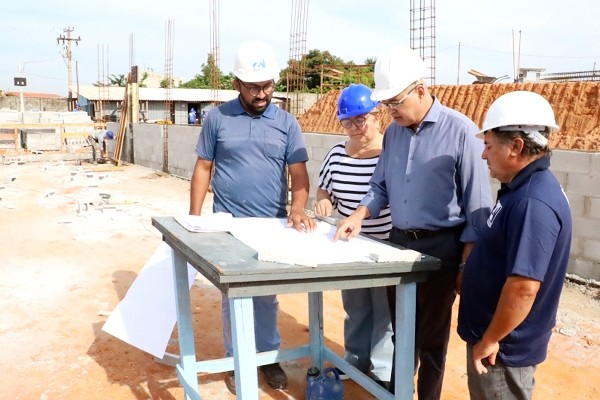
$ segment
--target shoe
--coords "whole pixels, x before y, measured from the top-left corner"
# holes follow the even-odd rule
[[[341,381],[349,379],[349,376],[347,375],[341,370],[339,368],[335,367],[335,370],[338,374]]]
[[[258,368],[267,376],[267,382],[270,387],[274,389],[285,389],[287,386],[287,377],[284,371],[281,367],[279,363],[274,363],[261,366]]]
[[[234,372],[232,371],[228,371],[225,379],[225,383],[227,388],[231,393],[235,395],[236,394],[235,377]]]

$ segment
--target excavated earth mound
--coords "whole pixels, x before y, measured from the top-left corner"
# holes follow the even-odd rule
[[[432,87],[431,91],[444,105],[462,112],[473,120],[480,127],[487,109],[494,100],[505,93],[518,90],[525,90],[537,93],[545,97],[551,104],[555,113],[557,122],[561,129],[550,137],[550,148],[563,149],[594,151],[600,151],[600,111],[599,100],[600,82],[577,82],[543,83],[532,83],[506,84],[441,85]],[[298,118],[303,132],[343,134],[343,130],[336,118],[337,101],[340,91],[336,90],[327,93],[307,111]],[[383,124],[386,126],[393,121],[388,113],[384,113]]]

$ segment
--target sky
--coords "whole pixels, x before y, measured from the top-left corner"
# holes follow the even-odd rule
[[[126,74],[132,64],[164,74],[168,20],[172,21],[172,74],[186,81],[198,74],[211,49],[209,1],[171,0],[167,1],[111,0],[78,2],[58,0],[35,2],[3,0],[0,10],[0,90],[17,91],[12,78],[23,75],[27,80],[25,91],[67,95],[68,72],[63,43],[57,44],[57,37],[66,36],[65,29],[72,29],[71,37],[82,39],[72,46],[73,84],[87,85],[107,80],[110,75]],[[548,0],[544,2],[515,0],[493,1],[452,0],[437,2],[435,11],[436,61],[436,84],[468,84],[476,79],[466,72],[473,69],[495,77],[508,75],[511,82],[515,74],[515,66],[546,69],[545,73],[600,69],[600,6],[593,0]],[[379,0],[361,1],[307,0],[306,50],[318,49],[359,64],[393,45],[410,46],[410,1]],[[218,25],[221,71],[231,73],[235,50],[242,41],[261,39],[272,46],[281,65],[285,66],[289,56],[292,8],[299,0],[221,0],[218,5]]]

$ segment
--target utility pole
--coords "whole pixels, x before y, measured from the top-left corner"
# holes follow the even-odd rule
[[[76,46],[81,39],[80,36],[76,38],[72,38],[71,35],[74,29],[73,27],[63,28],[63,32],[67,35],[60,35],[57,39],[57,44],[64,44],[63,58],[67,60],[68,76],[68,110],[72,111],[74,107],[72,93],[71,89],[72,79],[72,58],[71,43],[74,42]]]

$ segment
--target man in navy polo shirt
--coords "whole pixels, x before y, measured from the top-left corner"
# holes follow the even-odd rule
[[[531,92],[517,91],[502,95],[491,105],[487,113],[480,136],[484,138],[485,147],[482,156],[487,161],[491,176],[499,180],[501,184],[496,204],[468,259],[463,273],[457,332],[467,343],[467,367],[469,391],[472,400],[505,399],[531,399],[534,386],[534,373],[537,365],[545,360],[569,258],[572,230],[571,214],[567,198],[560,185],[550,171],[550,151],[548,147],[548,135],[558,129],[551,106],[542,96]]]

